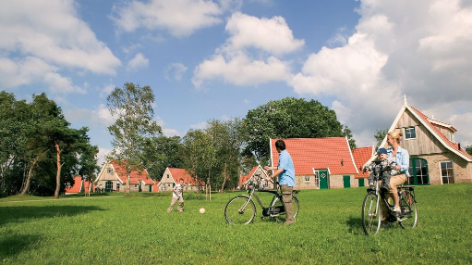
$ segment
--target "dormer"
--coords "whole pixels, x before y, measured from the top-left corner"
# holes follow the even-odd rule
[[[451,143],[455,143],[455,138],[454,134],[458,131],[450,124],[440,121],[430,118],[428,118],[428,121],[440,131]]]

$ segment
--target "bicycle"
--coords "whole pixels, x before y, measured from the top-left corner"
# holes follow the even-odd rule
[[[380,229],[382,221],[382,217],[380,211],[380,203],[384,203],[387,207],[387,212],[386,221],[389,223],[398,222],[403,229],[412,228],[416,227],[418,219],[416,203],[417,203],[414,192],[414,187],[410,186],[399,186],[398,191],[401,213],[397,215],[393,212],[394,204],[390,204],[386,195],[389,191],[384,188],[380,188],[380,177],[382,170],[386,170],[379,165],[380,161],[374,161],[375,165],[373,170],[374,176],[374,183],[373,187],[369,187],[363,203],[362,212],[362,218],[363,228],[366,235],[374,235],[378,233]]]
[[[224,213],[226,221],[230,224],[250,224],[254,219],[257,213],[255,204],[253,199],[254,197],[262,209],[262,214],[261,218],[263,219],[267,217],[273,218],[278,222],[285,222],[286,214],[282,199],[282,192],[281,194],[279,183],[276,181],[276,190],[268,190],[262,189],[257,192],[264,192],[274,194],[268,208],[267,206],[266,208],[256,192],[257,187],[256,183],[250,181],[247,191],[249,195],[240,195],[233,198],[226,204]],[[297,215],[299,210],[299,201],[296,195],[299,191],[293,191],[292,196],[294,219]],[[255,176],[262,180],[259,174]]]

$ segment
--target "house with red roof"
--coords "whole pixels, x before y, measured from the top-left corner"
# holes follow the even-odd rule
[[[268,181],[264,179],[265,177],[269,176],[265,170],[259,165],[255,167],[249,172],[249,174],[242,176],[240,176],[238,185],[239,189],[247,189],[248,184],[252,182],[253,183],[260,189],[273,189],[274,187],[274,182],[272,181]]]
[[[352,152],[355,164],[357,165],[357,170],[360,172],[356,175],[354,175],[354,180],[355,178],[358,182],[358,186],[360,187],[364,187],[365,185],[365,179],[368,178],[369,172],[363,172],[363,167],[367,162],[371,158],[373,157],[375,153],[373,147],[361,147],[359,148],[355,148]]]
[[[286,145],[286,149],[290,154],[294,163],[296,179],[296,189],[318,189],[341,188],[358,187],[358,180],[353,179],[355,175],[359,174],[348,141],[346,137],[328,137],[324,138],[297,138],[283,139]],[[275,167],[278,165],[278,154],[274,143],[279,139],[270,139],[270,153],[271,165]]]
[[[73,194],[86,193],[84,192],[90,193],[88,192],[93,191],[93,184],[92,182],[88,180],[84,180],[81,176],[75,176],[73,185],[70,183],[66,183],[65,192],[66,195]]]
[[[95,191],[102,191],[109,192],[113,191],[120,192],[124,192],[126,188],[127,182],[128,177],[126,171],[126,161],[119,162],[111,160],[106,162],[97,178],[94,182],[95,186]],[[131,171],[130,184],[130,192],[136,191],[139,192],[158,192],[157,185],[158,187],[158,182],[151,179],[146,169],[140,171],[136,170]]]
[[[180,168],[175,168],[167,167],[163,174],[162,178],[158,185],[158,191],[171,191],[175,185],[179,183],[181,177],[184,181],[184,191],[198,191],[204,189],[205,185],[204,181],[199,178],[195,178],[190,175],[187,170]]]
[[[403,136],[400,145],[408,151],[410,156],[410,167],[409,172],[411,177],[408,181],[408,184],[421,185],[437,185],[467,182],[472,182],[472,158],[455,140],[454,134],[458,131],[450,124],[434,119],[427,116],[417,109],[408,104],[406,98],[403,105],[388,131],[401,130]],[[380,146],[387,147],[387,138],[386,136]]]

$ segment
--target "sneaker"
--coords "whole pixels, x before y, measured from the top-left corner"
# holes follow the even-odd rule
[[[399,206],[395,206],[393,210],[394,213],[398,215],[399,214],[401,213],[401,210]]]

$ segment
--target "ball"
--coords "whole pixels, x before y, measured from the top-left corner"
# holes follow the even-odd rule
[[[203,214],[204,212],[205,214],[205,209],[204,208],[200,208],[199,211],[199,213]]]

